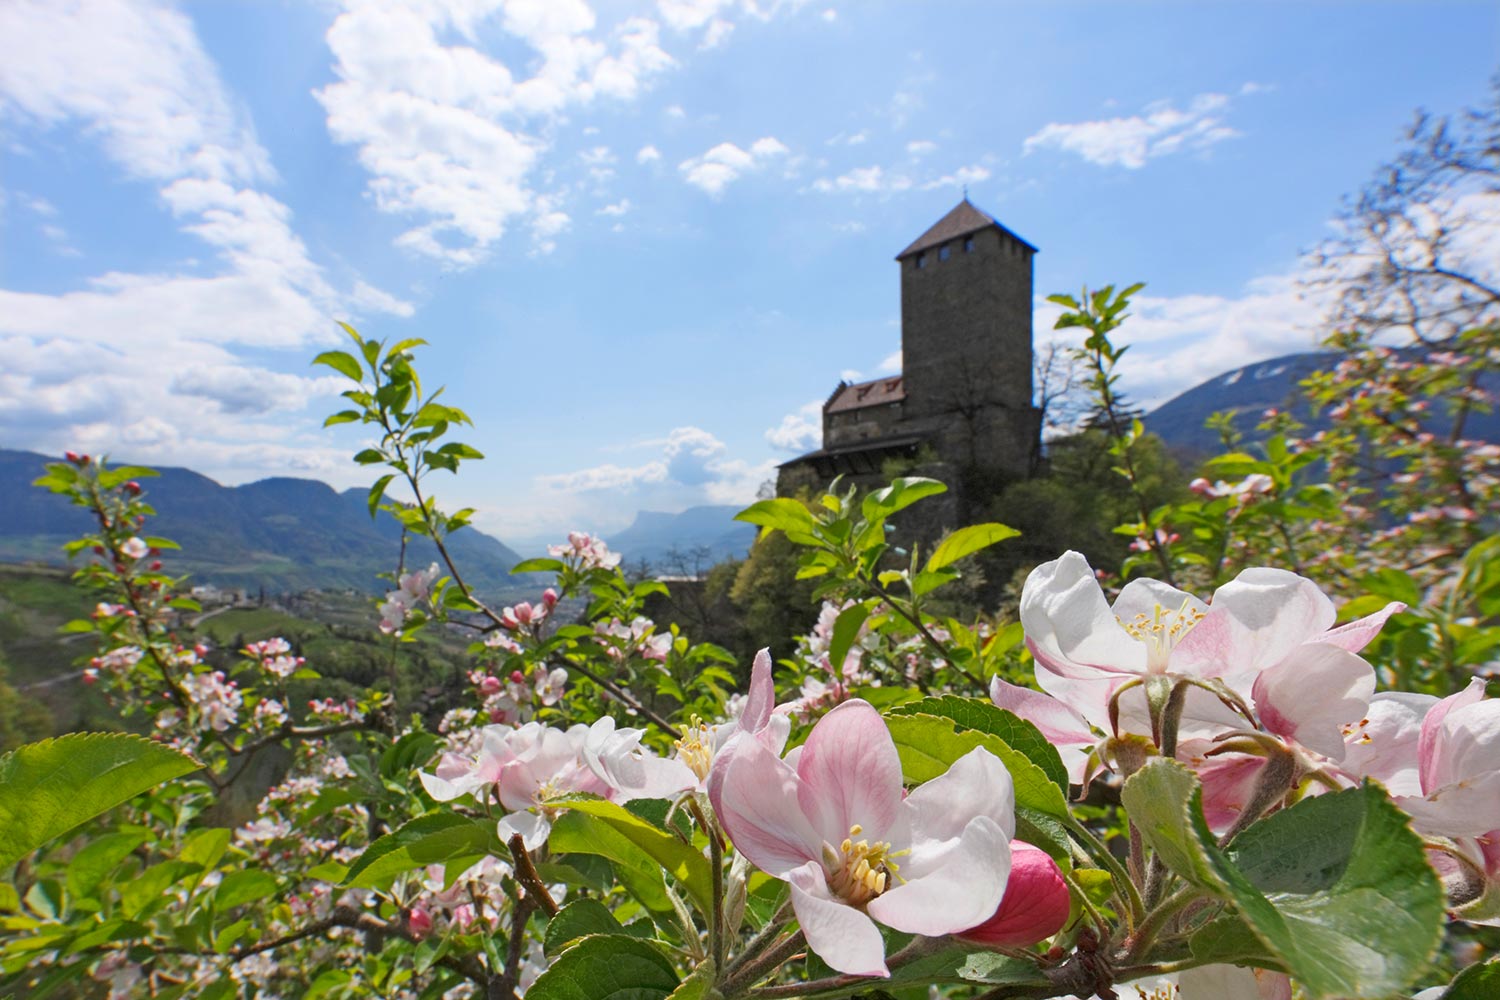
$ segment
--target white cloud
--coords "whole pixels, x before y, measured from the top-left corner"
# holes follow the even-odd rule
[[[724,43],[732,33],[735,26],[733,22],[717,18],[710,22],[698,47],[702,50],[714,49]]]
[[[904,174],[886,172],[879,164],[853,169],[835,178],[820,178],[811,183],[814,190],[825,193],[893,193],[908,190],[914,185],[912,179]]]
[[[868,141],[869,136],[866,129],[852,133],[840,132],[827,140],[826,144],[832,146],[842,145],[849,146],[861,145]]]
[[[819,447],[822,439],[822,400],[812,400],[793,413],[785,415],[778,426],[765,430],[765,439],[773,447],[782,451],[801,453]]]
[[[0,289],[0,355],[7,359],[0,381],[0,438],[42,450],[126,448],[135,460],[189,462],[228,479],[262,472],[273,459],[280,469],[336,462],[314,421],[260,420],[260,414],[300,410],[330,392],[330,380],[275,372],[236,353],[244,348],[297,350],[300,369],[305,346],[334,337],[330,317],[371,310],[410,316],[412,306],[356,277],[351,292],[337,290],[296,233],[289,208],[261,188],[275,182],[275,172],[248,119],[227,92],[187,18],[176,9],[148,0],[99,0],[65,5],[42,1],[0,5],[0,116],[13,128],[37,130],[74,125],[96,139],[109,159],[131,179],[155,186],[162,206],[183,228],[216,250],[219,265],[208,273],[105,273],[72,290],[50,295]],[[249,400],[252,384],[268,395],[264,405]],[[161,359],[170,357],[176,379],[164,379]]]
[[[937,149],[937,144],[929,140],[914,140],[907,143],[906,148],[907,152],[914,156],[921,156],[929,154]]]
[[[881,360],[876,369],[877,374],[892,374],[902,372],[903,358],[902,351],[898,349]]]
[[[661,160],[661,152],[653,145],[646,145],[639,150],[636,155],[636,162],[639,164],[645,164]]]
[[[686,117],[685,109],[680,105],[673,104],[665,108],[663,113],[668,117],[678,119],[682,119]]]
[[[632,206],[629,198],[622,198],[619,202],[606,205],[597,210],[597,214],[612,217],[619,217],[623,216],[629,212]]]
[[[549,129],[568,108],[602,99],[633,100],[651,78],[674,64],[660,45],[655,21],[629,17],[601,41],[593,12],[583,0],[523,0],[502,5],[497,1],[370,4],[349,0],[327,34],[338,80],[315,93],[327,112],[327,126],[334,141],[358,147],[359,161],[371,177],[368,187],[380,211],[413,218],[417,223],[395,240],[398,245],[458,267],[478,263],[518,218],[529,219],[538,250],[545,252],[557,228],[556,207],[543,208],[530,178],[550,146]],[[439,36],[451,31],[474,43],[480,22],[499,29],[537,54],[531,76],[518,76],[506,64],[471,45],[447,44]]]
[[[926,182],[922,185],[922,190],[931,190],[944,187],[960,187],[978,183],[990,179],[991,173],[989,169],[980,165],[970,165],[959,168],[952,173]]]
[[[1183,151],[1200,151],[1240,134],[1225,122],[1232,98],[1221,93],[1203,93],[1193,98],[1184,111],[1167,102],[1155,102],[1138,115],[1072,123],[1050,123],[1026,139],[1023,145],[1026,154],[1041,149],[1054,149],[1075,154],[1096,165],[1140,169],[1150,159]],[[1255,93],[1261,85],[1246,84],[1253,89],[1240,89],[1243,94]]]
[[[827,8],[821,12],[821,18],[826,22],[834,22],[837,18],[838,15],[836,10],[832,8]]]
[[[759,170],[769,161],[786,155],[789,151],[785,145],[773,137],[763,137],[753,142],[748,151],[730,142],[721,143],[700,156],[682,162],[679,166],[686,182],[716,197],[742,175]]]
[[[636,445],[660,449],[655,457],[638,465],[607,463],[571,472],[537,477],[535,483],[540,501],[548,507],[550,522],[566,518],[611,528],[623,527],[628,520],[628,512],[639,509],[678,510],[700,503],[725,504],[750,502],[761,483],[774,475],[774,462],[752,463],[728,457],[726,445],[711,433],[695,426],[675,428],[664,438]]]

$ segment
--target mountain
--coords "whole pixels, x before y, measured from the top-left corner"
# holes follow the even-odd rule
[[[1218,375],[1178,395],[1142,418],[1146,429],[1159,435],[1173,451],[1190,458],[1217,453],[1221,446],[1218,433],[1204,426],[1206,420],[1217,411],[1229,411],[1236,414],[1235,428],[1250,441],[1258,437],[1255,429],[1265,410],[1273,407],[1289,412],[1308,426],[1309,433],[1329,427],[1326,417],[1312,414],[1298,383],[1314,371],[1332,367],[1339,355],[1326,352],[1312,352],[1287,355],[1252,364]],[[1465,438],[1500,443],[1500,412],[1470,413],[1464,426]],[[1493,395],[1500,392],[1500,373],[1491,372],[1480,381],[1480,387]],[[1442,414],[1434,414],[1428,428],[1438,435],[1445,434],[1449,426]]]
[[[149,523],[149,532],[177,541],[183,548],[164,557],[170,572],[191,574],[195,582],[276,593],[342,587],[377,593],[388,586],[376,576],[394,568],[402,535],[398,524],[386,512],[371,520],[363,488],[339,492],[319,481],[278,477],[230,488],[184,468],[161,468],[159,477],[141,482],[158,516]],[[61,497],[30,485],[50,459],[35,453],[0,449],[0,495],[6,498],[6,516],[0,520],[0,560],[62,562],[61,544],[92,529],[90,516]],[[521,558],[501,542],[469,526],[451,536],[447,543],[467,582],[482,594],[503,594],[522,582],[507,573]],[[410,540],[405,565],[424,567],[438,558],[434,546],[425,539]]]
[[[606,537],[610,548],[622,554],[629,564],[645,560],[657,572],[672,574],[682,571],[695,572],[727,558],[742,558],[749,550],[757,529],[752,525],[732,520],[741,509],[740,505],[695,506],[676,514],[642,511],[628,528]],[[672,557],[674,550],[684,556],[686,565],[676,566]],[[707,549],[706,559],[694,559],[700,549]]]

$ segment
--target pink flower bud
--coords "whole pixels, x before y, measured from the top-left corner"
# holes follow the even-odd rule
[[[480,681],[479,686],[480,692],[486,696],[493,695],[499,692],[502,687],[502,683],[498,677],[490,675],[485,677]]]
[[[141,488],[138,482],[132,480],[124,484],[124,490],[134,497],[141,493]]]
[[[1011,843],[1011,872],[1000,906],[992,917],[978,926],[955,936],[982,945],[1017,947],[1028,946],[1056,934],[1067,921],[1070,908],[1069,890],[1057,865],[1043,850],[1024,842],[1015,839]]]
[[[79,460],[79,455],[71,450],[65,452],[64,457],[66,461],[76,464]]]
[[[547,588],[542,595],[542,602],[549,611],[556,605],[559,599],[558,595],[555,590],[551,588]]]
[[[162,562],[159,560],[154,560],[150,565],[150,569],[153,571],[158,571],[162,569]]]
[[[513,670],[510,676],[511,681],[518,684],[525,683],[526,679],[524,674],[519,670]]]
[[[407,928],[418,939],[425,937],[432,930],[433,922],[431,917],[425,907],[419,905],[411,907],[407,915]]]

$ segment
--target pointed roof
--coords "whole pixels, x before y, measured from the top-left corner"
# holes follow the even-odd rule
[[[894,258],[900,260],[919,252],[931,249],[952,240],[987,228],[994,227],[1009,235],[1035,253],[1037,248],[1001,225],[992,217],[977,208],[965,197],[962,201]]]

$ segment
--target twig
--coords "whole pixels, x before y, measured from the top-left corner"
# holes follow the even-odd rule
[[[516,833],[510,838],[509,845],[512,856],[513,866],[517,879],[526,890],[526,898],[539,908],[544,910],[550,918],[558,913],[560,907],[552,898],[535,867],[521,835]]]

